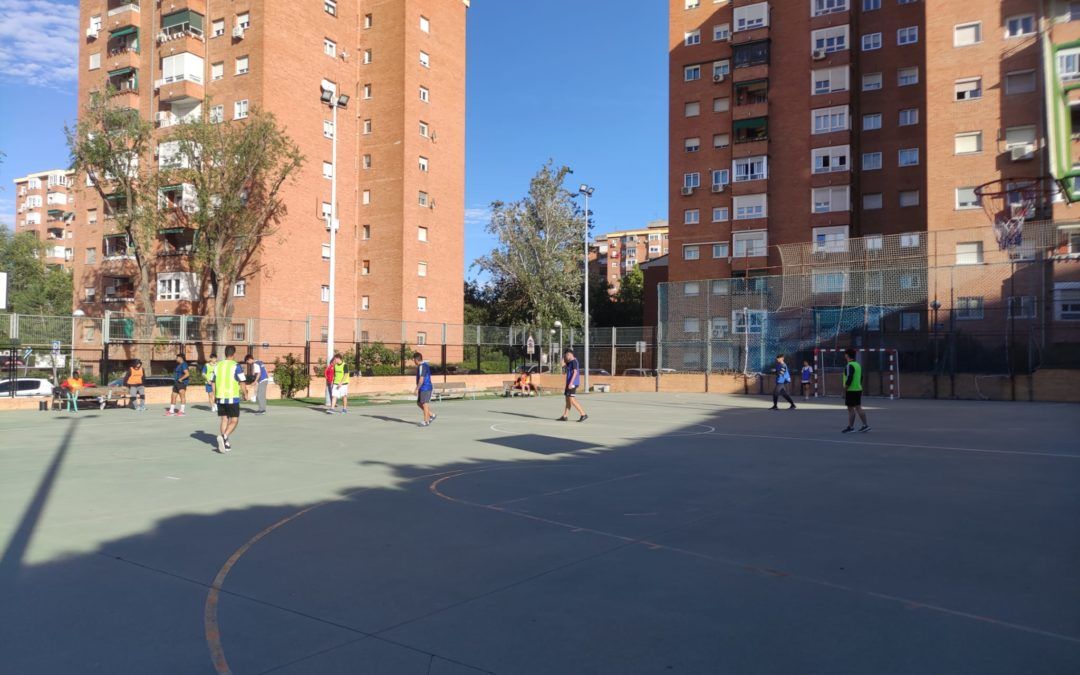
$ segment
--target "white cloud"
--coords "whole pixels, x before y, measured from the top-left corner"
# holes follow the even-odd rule
[[[464,220],[466,226],[485,226],[490,222],[491,212],[489,208],[484,207],[482,208],[469,208],[465,209]]]
[[[0,0],[0,80],[59,89],[73,90],[76,79],[79,38],[79,9],[77,5],[45,0]]]

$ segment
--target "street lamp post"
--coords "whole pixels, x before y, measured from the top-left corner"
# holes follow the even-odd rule
[[[562,358],[564,353],[563,348],[563,323],[557,319],[554,324],[558,331],[558,355],[559,371],[562,372]]]
[[[332,109],[332,159],[331,208],[327,220],[327,227],[330,239],[328,292],[327,363],[330,363],[334,355],[335,315],[336,271],[336,234],[339,225],[338,214],[337,187],[337,144],[338,134],[337,113],[339,108],[346,109],[349,99],[347,95],[337,95],[335,90],[321,89],[320,101]]]
[[[584,390],[587,394],[589,387],[590,352],[589,315],[589,199],[596,189],[585,184],[580,184],[579,191],[584,197],[584,316]]]

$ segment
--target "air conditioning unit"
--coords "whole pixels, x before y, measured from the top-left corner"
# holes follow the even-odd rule
[[[694,188],[690,187],[686,187],[684,186],[681,190],[681,194],[684,196],[688,196],[693,194]]]
[[[235,26],[232,30],[232,37],[235,39],[243,39],[244,35],[244,28],[240,26]]]
[[[824,60],[827,56],[827,52],[822,49],[813,49],[812,56],[813,60]]]
[[[434,199],[430,199],[429,202],[429,207],[430,209],[434,209],[436,205],[435,201]]]
[[[162,43],[166,42],[169,38],[168,34],[164,32],[159,32],[157,36],[157,39],[158,43]]]
[[[1014,146],[1010,149],[1011,159],[1014,162],[1030,160],[1034,157],[1035,148],[1033,144],[1025,144]]]
[[[723,193],[726,188],[726,184],[714,184],[711,189],[712,193]]]
[[[713,78],[713,82],[716,83],[720,83],[724,82],[726,78],[724,74],[720,73],[716,74],[714,74]]]
[[[92,27],[88,27],[86,31],[86,37],[89,39],[96,39],[99,34],[99,29]]]

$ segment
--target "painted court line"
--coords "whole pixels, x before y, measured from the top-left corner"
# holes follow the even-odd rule
[[[490,507],[502,506],[527,500],[539,497],[545,497],[563,494],[600,485],[634,478],[646,475],[646,471],[637,473],[626,475],[588,483],[559,490],[551,491],[503,501],[486,505]]]

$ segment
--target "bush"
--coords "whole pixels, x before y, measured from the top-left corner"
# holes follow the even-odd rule
[[[377,375],[393,375],[400,374],[400,356],[398,352],[387,347],[382,342],[375,342],[361,346],[359,357],[359,365],[362,372]]]
[[[281,390],[283,397],[292,399],[296,392],[307,387],[311,381],[311,377],[303,360],[290,353],[283,358],[275,358],[273,378]]]

